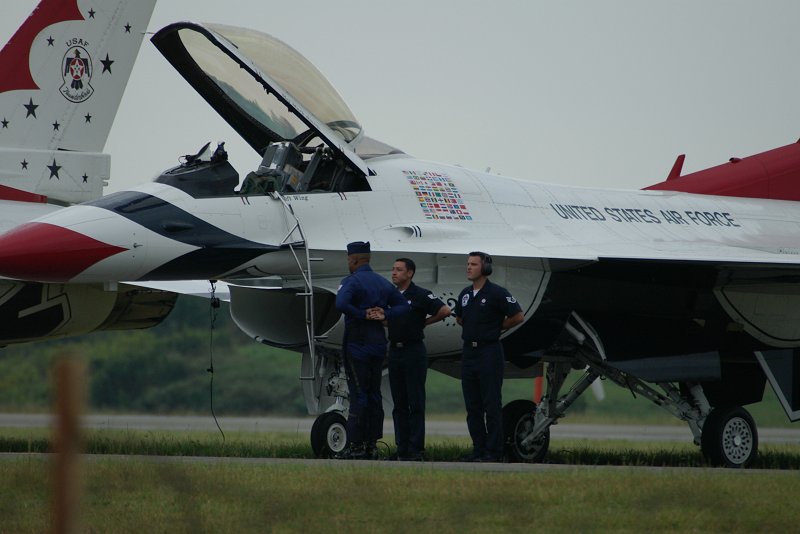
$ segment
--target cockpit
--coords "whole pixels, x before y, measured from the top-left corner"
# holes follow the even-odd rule
[[[321,145],[314,148],[297,147],[293,142],[277,142],[269,145],[257,170],[248,174],[240,189],[240,194],[266,194],[273,191],[288,193],[344,192],[369,190],[369,185],[364,176],[348,168],[346,164],[336,157],[330,149]]]
[[[299,147],[291,142],[277,142],[269,145],[266,149],[261,163],[256,170],[248,173],[238,188],[239,174],[230,163],[222,142],[214,150],[208,142],[197,154],[183,156],[181,164],[165,171],[154,180],[159,183],[167,184],[182,190],[196,198],[201,198],[243,195],[265,195],[275,192],[283,194],[346,192],[371,190],[365,176],[355,171],[323,145],[313,148]]]
[[[161,29],[151,39],[156,47],[190,84],[263,158],[259,167],[246,175],[238,194],[340,192],[369,190],[368,177],[371,173],[366,161],[373,157],[403,153],[395,148],[365,137],[361,125],[339,94],[313,64],[288,45],[273,37],[254,30],[221,25],[180,22]],[[221,168],[222,153],[207,146],[198,155],[187,157],[182,165],[166,172],[157,181],[184,182],[174,177],[213,161]],[[219,173],[225,175],[223,188],[234,194],[228,187],[230,177],[224,169],[218,168],[215,180],[220,181]]]

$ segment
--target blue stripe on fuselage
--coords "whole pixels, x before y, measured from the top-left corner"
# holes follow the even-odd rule
[[[223,230],[161,198],[141,192],[125,191],[111,194],[96,200],[84,203],[114,212],[164,237],[200,248],[163,264],[139,279],[166,280],[180,278],[204,278],[225,273],[254,258],[272,251],[279,250],[281,247],[254,242]]]

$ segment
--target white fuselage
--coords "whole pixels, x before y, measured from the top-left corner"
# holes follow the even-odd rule
[[[377,256],[398,254],[464,255],[471,250],[483,250],[493,255],[502,268],[503,262],[519,259],[593,261],[603,258],[785,264],[800,263],[800,206],[795,202],[695,195],[674,192],[613,190],[560,186],[512,179],[404,157],[369,161],[376,176],[369,177],[371,192],[283,194],[294,215],[272,196],[234,196],[196,199],[173,187],[152,182],[132,190],[162,199],[175,210],[163,214],[178,216],[180,209],[223,231],[255,243],[276,246],[301,239],[294,226],[298,220],[313,255],[326,259],[314,265],[314,275],[324,277],[347,274],[342,255],[347,242],[358,240],[370,241]],[[145,228],[134,220],[97,206],[76,206],[39,219],[75,230],[100,241],[127,249],[92,266],[70,281],[148,280],[159,266],[200,246],[183,242],[181,233],[156,232]],[[296,265],[286,254],[270,252],[223,272],[196,272],[194,277],[226,278],[227,274],[252,270],[254,275],[297,276]]]
[[[491,175],[402,156],[367,160],[374,175],[368,178],[371,191],[284,193],[281,200],[277,195],[194,198],[179,189],[159,183],[146,184],[127,193],[138,200],[110,209],[116,197],[107,197],[104,207],[81,204],[38,220],[66,227],[103,243],[127,249],[97,262],[70,280],[74,282],[221,279],[237,284],[268,277],[272,286],[299,287],[302,267],[294,257],[309,247],[312,286],[333,293],[346,273],[345,250],[348,241],[371,241],[374,269],[388,277],[393,261],[400,256],[412,257],[417,264],[416,284],[429,288],[450,304],[467,283],[465,267],[467,253],[478,249],[494,256],[493,281],[508,288],[515,295],[529,319],[536,311],[552,274],[605,260],[622,260],[795,267],[800,259],[800,207],[796,202],[707,196],[668,192],[611,190],[558,186]],[[459,343],[452,318],[430,330],[431,352],[453,352]],[[732,317],[756,314],[758,296],[746,296],[743,306],[735,303]],[[783,312],[784,322],[794,324],[796,313]],[[241,251],[253,251],[243,262],[236,259]],[[205,261],[203,254],[214,254],[214,261]],[[787,306],[795,309],[793,297]]]

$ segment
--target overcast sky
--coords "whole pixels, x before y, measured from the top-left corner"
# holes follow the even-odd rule
[[[151,32],[177,20],[208,21],[255,28],[284,40],[312,61],[340,92],[369,135],[393,145],[417,157],[539,181],[588,186],[640,188],[664,179],[678,154],[687,153],[684,174],[796,141],[800,135],[800,67],[796,58],[800,45],[800,3],[795,0],[727,1],[580,0],[576,1],[361,0],[275,2],[262,0],[159,0],[149,26]],[[160,171],[177,163],[177,156],[194,152],[208,140],[226,140],[231,159],[243,177],[260,159],[179,76],[146,38],[106,146],[112,157],[111,192],[151,179]],[[38,2],[34,0],[5,0],[0,27],[0,41],[5,42]]]

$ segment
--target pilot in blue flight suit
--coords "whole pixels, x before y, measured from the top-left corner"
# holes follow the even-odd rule
[[[471,252],[468,257],[467,268],[467,278],[473,283],[461,292],[456,302],[455,313],[458,323],[462,325],[463,352],[461,370],[462,390],[466,408],[468,429],[473,442],[473,451],[463,459],[467,461],[494,462],[502,461],[504,452],[501,391],[503,379],[504,361],[503,348],[499,340],[501,332],[522,322],[524,317],[521,307],[506,289],[489,281],[488,277],[492,272],[492,259],[488,254],[481,252]]]
[[[382,321],[391,319],[409,311],[409,305],[397,289],[387,280],[372,270],[370,266],[370,242],[355,242],[347,244],[349,276],[343,279],[336,298],[336,308],[345,315],[345,332],[343,342],[349,393],[349,414],[347,422],[348,447],[335,457],[341,459],[377,459],[376,441],[382,437],[384,412],[382,406],[381,387],[382,364],[386,353],[386,337]]]
[[[395,432],[396,452],[390,459],[404,461],[423,461],[425,434],[425,386],[428,364],[423,330],[426,326],[440,321],[451,314],[451,309],[430,291],[414,284],[412,280],[416,270],[416,266],[412,259],[400,258],[395,261],[392,271],[392,281],[403,295],[411,307],[411,312],[388,320],[389,354],[389,379],[394,407],[392,412]]]

